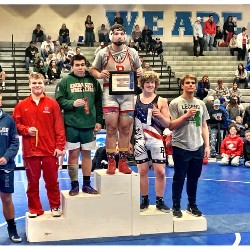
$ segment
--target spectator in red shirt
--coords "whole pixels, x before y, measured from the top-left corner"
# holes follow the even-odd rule
[[[216,25],[214,21],[213,20],[213,15],[209,15],[209,19],[204,23],[204,27],[203,28],[205,44],[204,49],[206,52],[208,49],[208,45],[209,47],[209,51],[212,51],[213,49],[214,38],[216,34]]]

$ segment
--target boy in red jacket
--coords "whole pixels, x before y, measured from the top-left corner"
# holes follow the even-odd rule
[[[237,125],[235,124],[231,124],[229,127],[229,133],[227,137],[225,137],[221,144],[220,151],[222,158],[222,159],[219,163],[223,165],[229,165],[229,161],[231,160],[231,165],[234,166],[238,166],[239,164],[239,160],[243,153],[243,141],[241,137],[237,134]]]

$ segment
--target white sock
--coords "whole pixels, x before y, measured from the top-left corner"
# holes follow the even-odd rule
[[[3,80],[2,85],[3,86],[5,86],[5,82]]]

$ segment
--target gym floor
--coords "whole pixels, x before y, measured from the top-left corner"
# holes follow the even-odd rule
[[[25,214],[27,210],[27,205],[26,192],[27,182],[26,175],[24,170],[15,170],[15,192],[13,195],[18,233],[23,238],[23,242],[18,245],[27,245],[31,246],[46,245],[93,245],[97,246],[128,245],[140,246],[145,245],[186,246],[190,245],[203,246],[221,245],[222,246],[245,246],[250,245],[250,170],[242,165],[238,167],[226,166],[220,166],[215,162],[210,162],[203,166],[202,176],[200,178],[198,187],[197,202],[199,208],[203,213],[207,219],[208,225],[208,230],[203,232],[173,233],[123,237],[71,240],[56,242],[29,243],[26,238],[25,229]],[[7,226],[4,218],[2,214],[2,205],[0,208],[0,245],[16,245],[9,240],[7,233]],[[166,167],[167,184],[165,194],[165,201],[168,206],[172,207],[171,196],[171,189],[173,172],[173,168]],[[59,171],[60,190],[69,190],[70,186],[70,182],[67,170],[63,169]],[[153,171],[150,169],[149,180],[150,187],[149,192],[150,204],[155,204],[155,198],[154,183],[155,179]],[[46,192],[42,178],[40,184],[40,196],[44,209],[49,210]],[[182,209],[186,209],[187,199],[186,193],[184,187],[182,199]],[[137,168],[132,166],[133,171],[137,173]],[[81,174],[79,169],[79,178],[81,184]]]

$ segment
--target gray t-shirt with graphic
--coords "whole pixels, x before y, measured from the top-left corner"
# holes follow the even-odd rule
[[[203,145],[204,142],[202,136],[202,122],[209,119],[209,115],[206,107],[204,102],[194,97],[192,100],[187,100],[180,96],[171,101],[169,107],[171,119],[174,120],[185,114],[188,110],[193,107],[197,109],[197,112],[195,116],[191,117],[177,129],[173,130],[172,141],[172,145],[189,151],[194,151]]]

